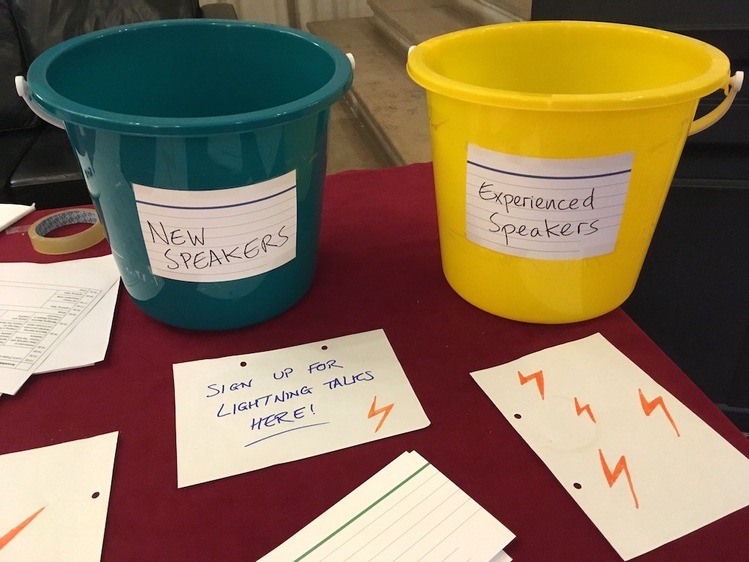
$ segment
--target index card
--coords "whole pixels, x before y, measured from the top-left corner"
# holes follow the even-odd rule
[[[469,240],[486,248],[500,253],[543,260],[577,259],[607,254],[614,250],[628,190],[634,154],[630,153],[591,158],[565,159],[535,158],[501,153],[470,145],[468,151],[466,190],[466,235]]]
[[[708,524],[749,504],[749,460],[599,334],[537,352],[500,366],[472,373],[475,380],[510,423],[542,460],[623,558],[629,560]]]
[[[377,330],[278,350],[173,365],[174,376],[177,442],[178,487],[184,487],[353,446],[425,427],[429,422],[383,331]]]
[[[94,437],[0,456],[0,497],[2,501],[0,512],[0,558],[5,562],[37,560],[73,560],[83,562],[100,560],[110,493],[114,460],[118,434],[114,432]]]
[[[216,282],[243,279],[270,271],[294,259],[296,255],[297,211],[296,171],[291,171],[284,175],[252,185],[223,189],[199,191],[155,188],[136,184],[133,186],[138,214],[147,253],[153,273],[169,279],[199,282]]]
[[[416,452],[405,452],[358,488],[284,543],[262,558],[260,562],[347,560],[389,561],[398,560],[511,560],[501,550],[514,538],[514,534]]]

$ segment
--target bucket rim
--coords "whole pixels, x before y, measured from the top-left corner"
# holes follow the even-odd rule
[[[159,20],[127,24],[90,32],[71,38],[51,47],[38,56],[30,65],[27,74],[29,96],[43,110],[65,123],[115,132],[148,136],[200,136],[239,132],[276,125],[297,119],[320,111],[330,106],[344,95],[353,81],[353,68],[350,60],[339,48],[327,41],[310,33],[285,26],[266,23],[234,20],[186,18]],[[89,107],[59,93],[50,85],[45,77],[58,58],[70,50],[112,36],[152,29],[171,27],[247,28],[281,33],[301,39],[322,50],[330,57],[335,66],[330,79],[314,92],[290,102],[259,110],[215,116],[195,117],[160,117],[116,112]]]
[[[534,20],[491,24],[452,32],[429,39],[411,48],[409,52],[406,68],[411,79],[430,93],[436,93],[451,98],[478,104],[516,109],[556,111],[603,111],[637,109],[665,106],[699,99],[720,89],[727,89],[730,78],[730,60],[721,50],[705,42],[679,33],[637,25],[598,21],[568,20]],[[430,68],[426,59],[430,51],[440,47],[446,42],[459,40],[480,34],[508,31],[522,27],[535,28],[589,28],[625,30],[632,32],[646,34],[701,49],[711,60],[709,69],[701,75],[663,87],[608,93],[582,94],[558,94],[536,93],[506,90],[468,84],[445,76]]]

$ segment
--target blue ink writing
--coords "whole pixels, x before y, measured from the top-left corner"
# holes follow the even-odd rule
[[[275,371],[273,374],[273,378],[276,380],[281,380],[289,377],[289,375],[293,372],[293,368],[289,367],[288,367],[277,373]]]
[[[212,393],[206,395],[206,398],[210,398],[216,396],[220,394],[224,394],[227,390],[231,392],[243,389],[247,389],[252,388],[252,379],[248,379],[250,380],[244,381],[234,382],[228,385],[224,384],[210,384],[206,386]]]
[[[253,430],[273,427],[279,425],[286,423],[293,423],[304,418],[305,414],[306,406],[302,406],[292,411],[281,411],[257,418],[253,418],[250,424],[250,429]]]
[[[323,383],[326,386],[331,390],[341,387],[355,384],[358,382],[362,382],[371,381],[375,378],[371,371],[365,371],[358,374],[350,376],[348,375],[338,378],[338,377]]]
[[[320,422],[318,423],[313,423],[305,425],[301,425],[283,426],[288,428],[272,434],[261,437],[249,443],[245,444],[245,447],[249,447],[270,439],[292,432],[300,430],[309,429],[321,426],[327,425],[331,422]]]
[[[343,365],[337,364],[336,359],[332,359],[325,362],[314,362],[308,366],[308,373],[312,373],[314,371],[324,371],[333,368],[343,368]]]
[[[260,396],[251,400],[241,401],[230,404],[226,403],[222,403],[217,410],[216,417],[224,417],[234,415],[251,410],[267,406],[270,404],[280,403],[305,395],[310,395],[312,392],[312,388],[305,385],[298,389],[291,391],[284,390],[279,393]]]

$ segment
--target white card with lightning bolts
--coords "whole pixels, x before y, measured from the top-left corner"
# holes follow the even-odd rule
[[[552,472],[625,561],[641,555],[749,505],[749,460],[599,334],[540,351],[503,365],[470,374],[509,422]]]
[[[178,487],[184,487],[333,451],[423,428],[430,424],[383,330],[362,333],[281,349],[173,365],[175,396]]]

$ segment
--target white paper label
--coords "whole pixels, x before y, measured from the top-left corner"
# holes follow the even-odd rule
[[[270,271],[294,259],[296,255],[297,209],[296,172],[292,171],[282,176],[249,186],[207,191],[184,191],[133,185],[139,218],[152,272],[162,277],[183,281],[216,282],[247,278]]]
[[[466,236],[471,241],[493,251],[515,256],[546,260],[578,259],[611,253],[615,247],[632,169],[633,153],[582,159],[548,159],[509,155],[470,145],[468,151],[466,187]]]

